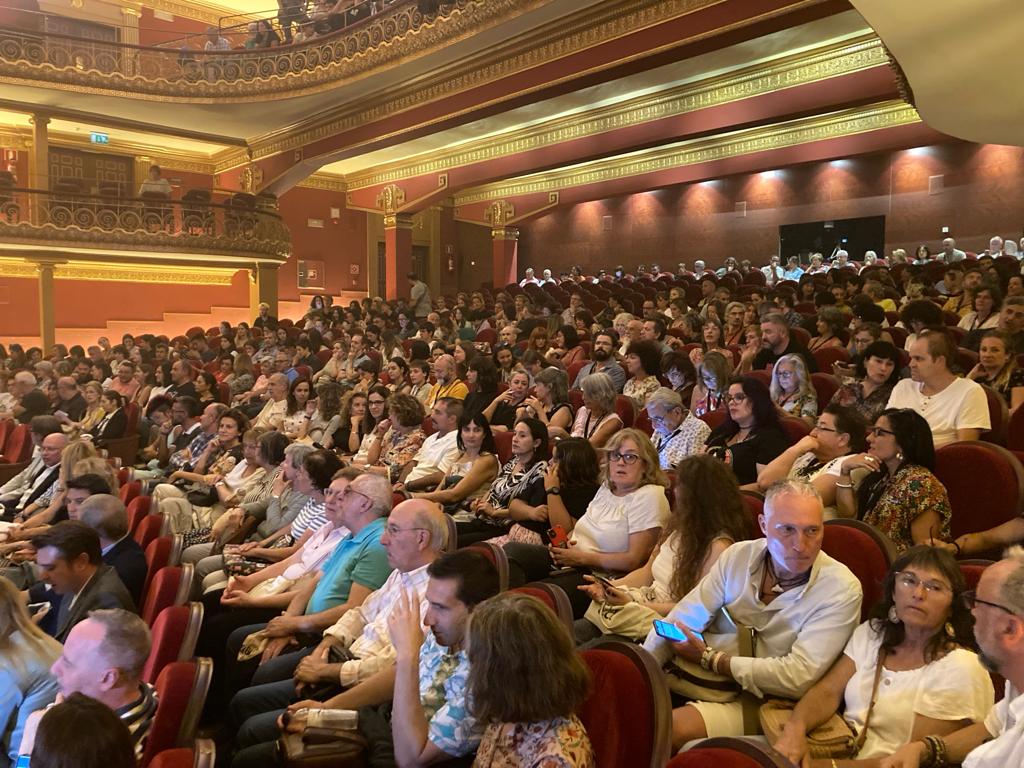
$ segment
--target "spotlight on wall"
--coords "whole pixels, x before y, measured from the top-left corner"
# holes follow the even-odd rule
[[[920,147],[915,147],[907,149],[906,152],[908,155],[915,156],[925,156],[931,154],[931,147],[925,146]]]
[[[777,178],[782,175],[780,170],[768,170],[762,172],[759,174],[762,179],[773,179]]]

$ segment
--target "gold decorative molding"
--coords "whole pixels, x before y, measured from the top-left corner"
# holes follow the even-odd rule
[[[451,168],[455,168],[537,150],[564,142],[588,137],[807,84],[821,81],[887,64],[884,49],[880,40],[872,34],[856,40],[833,44],[797,55],[782,56],[767,63],[601,107],[499,135],[462,143],[419,155],[410,159],[346,176],[349,189],[358,189]]]
[[[486,221],[497,230],[505,227],[508,222],[512,221],[515,217],[515,208],[513,204],[505,200],[498,200],[491,204],[485,212],[484,216]]]
[[[5,129],[0,132],[0,145],[10,149],[25,151],[31,148],[32,144],[31,135],[31,130],[24,133],[16,129]]]
[[[341,193],[343,194],[347,192],[348,188],[344,178],[330,174],[314,174],[301,182],[296,186],[301,187]]]
[[[492,239],[500,241],[517,241],[519,238],[520,232],[518,228],[514,227],[494,227],[491,231]]]
[[[913,108],[900,101],[890,101],[865,107],[850,109],[712,137],[689,140],[662,147],[634,152],[577,165],[570,168],[525,176],[466,190],[455,195],[456,206],[460,206],[529,194],[552,193],[568,188],[600,183],[734,157],[920,122],[920,117]]]
[[[174,15],[196,20],[209,24],[217,25],[222,16],[231,15],[225,10],[215,5],[196,2],[177,2],[173,0],[144,0],[143,5],[157,11],[163,11]],[[238,17],[247,21],[257,19],[256,15],[243,14]]]
[[[422,229],[422,219],[418,220],[412,215],[400,213],[384,214],[383,220],[384,228],[389,229],[411,230],[417,227]]]
[[[243,191],[252,194],[256,194],[262,186],[264,174],[262,169],[256,164],[251,163],[243,169],[240,178],[241,187]]]
[[[230,285],[238,267],[222,268],[182,267],[170,265],[128,265],[109,262],[92,262],[71,260],[64,263],[55,264],[54,278],[61,279],[172,284],[209,285]],[[0,277],[37,278],[41,262],[31,260],[0,258]]]
[[[404,190],[400,187],[394,184],[390,184],[382,189],[376,198],[376,204],[386,216],[392,216],[402,209],[406,203],[406,195]]]

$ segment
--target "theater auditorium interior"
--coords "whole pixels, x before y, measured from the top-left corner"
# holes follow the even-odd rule
[[[1014,0],[903,2],[876,0],[0,0],[0,768],[376,768],[380,767],[679,768],[1024,768],[1024,162],[1024,85],[1011,74],[1024,8]]]

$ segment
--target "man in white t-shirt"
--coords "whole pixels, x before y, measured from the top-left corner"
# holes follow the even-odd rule
[[[962,764],[964,768],[1016,768],[1024,764],[1024,668],[1024,552],[1017,546],[1010,552],[1010,556],[986,568],[969,600],[975,620],[974,633],[980,650],[983,663],[1006,680],[1004,697],[993,706],[984,721],[972,724],[938,739],[912,741],[881,762],[883,768],[915,768],[930,761],[937,745],[944,753],[944,765]]]
[[[956,441],[978,440],[982,432],[990,429],[991,425],[986,395],[981,386],[972,380],[958,377],[950,370],[949,363],[954,360],[956,347],[948,333],[942,330],[929,329],[921,332],[909,348],[911,379],[899,381],[886,404],[888,408],[908,408],[917,412],[927,421],[932,431],[935,449]]]
[[[441,482],[460,452],[457,443],[457,426],[463,412],[463,403],[458,398],[439,398],[432,409],[430,417],[435,431],[426,438],[410,464],[410,471],[394,485],[395,490],[417,491],[432,490]]]

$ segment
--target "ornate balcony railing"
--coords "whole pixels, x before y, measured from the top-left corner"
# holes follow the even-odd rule
[[[44,81],[53,87],[109,93],[129,92],[140,97],[176,96],[199,100],[229,97],[249,99],[340,83],[358,74],[441,45],[456,37],[515,10],[514,0],[444,0],[424,14],[418,0],[398,0],[374,15],[337,32],[303,43],[263,49],[210,52],[186,48],[172,49],[108,43],[26,29],[0,29],[0,81],[28,84]],[[409,35],[411,39],[398,46],[389,45]]]
[[[36,243],[63,244],[69,247],[144,250],[154,252],[194,252],[284,260],[290,252],[290,235],[272,199],[244,194],[233,195],[221,203],[212,203],[208,191],[192,191],[178,200],[152,196],[129,198],[116,195],[90,194],[67,189],[50,191],[19,188],[0,188],[0,243]]]

